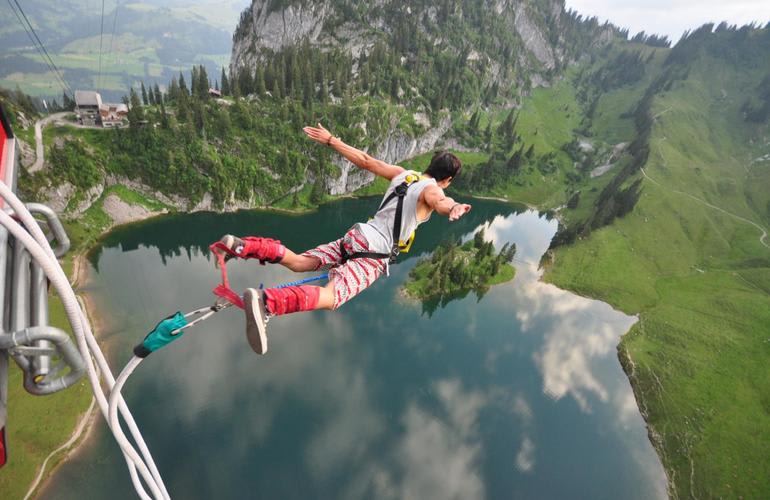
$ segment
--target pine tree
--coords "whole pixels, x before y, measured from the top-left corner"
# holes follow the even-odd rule
[[[230,91],[231,93],[229,82],[229,81],[223,65],[221,72],[221,78],[220,76],[221,84],[221,92],[223,96],[226,95],[230,95]]]
[[[160,88],[157,82],[155,84],[152,92],[154,95],[155,105],[159,105],[163,103],[163,96],[160,90]]]
[[[144,114],[141,106],[140,97],[132,86],[130,90],[130,94],[128,100],[129,104],[129,108],[128,117],[131,127],[135,127],[138,126],[140,121],[144,120]]]
[[[190,94],[185,82],[183,74],[180,71],[179,80],[179,88],[180,94],[187,96],[191,95]]]
[[[146,90],[143,82],[144,81],[140,82],[142,103],[143,105],[147,105],[150,104]]]
[[[173,101],[171,102],[175,102],[178,100],[179,90],[179,86],[176,77],[172,77],[168,89],[167,95],[167,99]]]
[[[261,66],[258,66],[255,72],[254,83],[254,91],[257,95],[262,96],[266,93],[266,89],[264,72]]]
[[[168,117],[166,111],[165,105],[162,99],[159,100],[160,105],[160,109],[161,117],[160,115],[161,124],[161,128],[164,129],[169,129],[170,127]]]
[[[203,103],[199,100],[195,100],[192,107],[193,115],[193,122],[196,131],[201,137],[205,137],[205,125]]]
[[[208,77],[206,69],[204,65],[200,65],[198,72],[198,96],[203,99],[205,99],[209,97],[208,91],[211,86],[211,83]]]
[[[534,144],[532,144],[527,150],[525,154],[525,156],[528,160],[532,159],[532,158],[534,154]]]
[[[193,96],[201,97],[198,93],[199,89],[199,74],[198,67],[194,65],[191,70],[190,94]]]
[[[243,95],[248,95],[254,92],[254,85],[252,76],[250,71],[245,67],[238,75],[238,84],[240,91]]]

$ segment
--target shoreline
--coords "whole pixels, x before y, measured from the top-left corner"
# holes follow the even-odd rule
[[[348,194],[328,200],[313,208],[295,209],[277,208],[262,206],[232,210],[160,211],[150,211],[134,219],[117,223],[113,220],[94,240],[90,241],[74,255],[71,275],[72,285],[97,340],[101,346],[101,334],[104,330],[105,320],[101,318],[92,297],[82,289],[87,283],[89,276],[87,260],[89,254],[101,240],[115,229],[164,216],[193,213],[208,212],[221,214],[242,211],[259,211],[301,215],[317,211],[322,205],[349,198],[360,198],[379,195],[362,195]],[[73,432],[65,443],[50,454],[42,464],[42,469],[31,486],[25,498],[39,498],[40,494],[47,489],[61,466],[84,451],[94,438],[99,412],[93,396],[90,405],[79,420]],[[654,438],[658,434],[649,421],[644,401],[637,396],[638,383],[632,369],[630,373],[623,361],[628,361],[633,367],[633,361],[627,352],[622,353],[622,340],[632,329],[633,325],[620,336],[617,346],[617,359],[625,375],[631,386],[638,409],[648,431],[648,438],[666,473],[666,489],[671,490],[673,483],[668,470],[663,464],[661,444]],[[529,209],[543,212],[547,210],[528,203],[497,197],[466,195],[473,199],[490,200],[515,205],[524,205]],[[404,288],[396,293],[405,305],[418,306],[422,302],[419,298],[411,296]],[[49,459],[59,453],[64,454],[46,473],[45,466]],[[581,294],[568,288],[563,288],[579,296],[604,302],[601,298]],[[546,276],[546,271],[537,280],[553,284]],[[555,261],[555,252],[549,250],[545,252]],[[625,314],[630,313],[617,309]]]
[[[96,398],[92,395],[88,407],[78,420],[73,431],[66,442],[51,452],[42,463],[24,498],[39,498],[40,494],[46,490],[59,468],[83,450],[87,444],[93,437],[99,413],[96,403]],[[96,309],[90,296],[80,289],[88,282],[88,268],[86,264],[87,255],[91,247],[79,251],[73,257],[71,275],[70,279],[78,301],[97,340],[103,330],[104,323],[96,313]],[[57,459],[55,464],[46,471],[48,461],[60,454],[64,455]],[[90,384],[88,380],[84,382]]]

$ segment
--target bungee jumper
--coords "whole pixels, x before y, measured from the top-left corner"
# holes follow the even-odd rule
[[[434,211],[455,222],[472,208],[469,204],[460,203],[445,195],[444,191],[459,174],[462,164],[454,154],[444,151],[435,154],[426,170],[422,174],[380,161],[345,143],[318,123],[318,127],[306,127],[302,130],[312,140],[332,148],[358,167],[389,180],[390,184],[376,213],[369,221],[355,224],[340,238],[298,254],[287,248],[277,240],[266,237],[240,237],[225,235],[210,247],[217,258],[217,264],[222,270],[223,284],[213,290],[215,294],[244,309],[246,318],[246,336],[253,350],[260,355],[267,352],[267,323],[270,318],[291,313],[321,309],[334,310],[360,293],[389,270],[389,265],[394,263],[399,253],[409,251],[417,226],[428,220]],[[262,263],[280,264],[295,272],[329,271],[326,275],[266,289],[248,288],[241,298],[229,288],[225,267],[228,259],[233,258],[257,259]],[[324,287],[303,284],[327,277],[329,281]]]

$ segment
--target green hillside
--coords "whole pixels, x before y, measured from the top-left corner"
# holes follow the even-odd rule
[[[673,482],[675,496],[762,498],[770,488],[770,464],[765,445],[770,439],[770,379],[767,368],[770,357],[770,249],[760,241],[761,227],[770,226],[767,204],[770,193],[770,162],[753,161],[768,152],[767,123],[748,122],[744,109],[748,89],[757,89],[770,70],[770,30],[740,30],[696,33],[668,55],[668,64],[685,68],[684,76],[655,94],[650,105],[653,118],[641,196],[633,212],[567,247],[559,248],[546,279],[561,286],[608,302],[629,313],[640,314],[640,320],[623,339],[619,351],[651,430],[651,435]]]
[[[372,150],[395,134],[416,139],[448,119],[452,123],[441,141],[460,151],[464,171],[452,188],[462,193],[524,202],[555,213],[561,223],[548,258],[545,279],[563,288],[603,300],[640,319],[619,345],[619,353],[668,474],[672,497],[765,497],[770,489],[770,371],[770,239],[762,233],[770,227],[770,28],[705,26],[684,37],[673,49],[658,38],[625,39],[628,33],[567,12],[556,22],[539,2],[521,2],[551,49],[569,54],[550,67],[527,52],[523,39],[474,3],[446,1],[442,19],[414,14],[400,30],[370,29],[404,21],[399,10],[340,0],[325,29],[357,25],[372,41],[369,52],[355,55],[331,36],[316,44],[306,40],[274,50],[249,39],[251,16],[242,16],[234,41],[248,48],[230,74],[207,74],[198,66],[182,80],[176,71],[143,103],[138,90],[131,94],[131,127],[119,131],[82,130],[67,126],[46,129],[49,169],[21,179],[29,199],[39,196],[51,181],[77,186],[66,212],[83,200],[85,191],[116,175],[138,181],[152,190],[195,203],[209,195],[215,208],[240,204],[307,210],[330,198],[329,187],[341,174],[327,150],[308,142],[300,133],[302,125],[322,121],[347,142]],[[80,241],[89,241],[111,222],[99,204],[108,192],[147,206],[162,206],[132,191],[109,187],[70,227]],[[402,162],[405,167],[423,169],[431,153]],[[206,90],[217,78],[225,99],[209,99]],[[384,182],[376,182],[357,191],[360,195],[383,192]],[[17,109],[29,109],[29,102],[14,95]],[[273,2],[276,9],[307,2]],[[533,86],[532,81],[546,77],[544,86]],[[442,38],[439,21],[450,27]]]

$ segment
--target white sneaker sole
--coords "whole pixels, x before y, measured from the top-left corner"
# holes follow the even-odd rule
[[[246,317],[246,337],[252,349],[258,354],[263,355],[268,351],[265,310],[262,300],[262,294],[254,289],[250,288],[245,291],[243,298]]]

